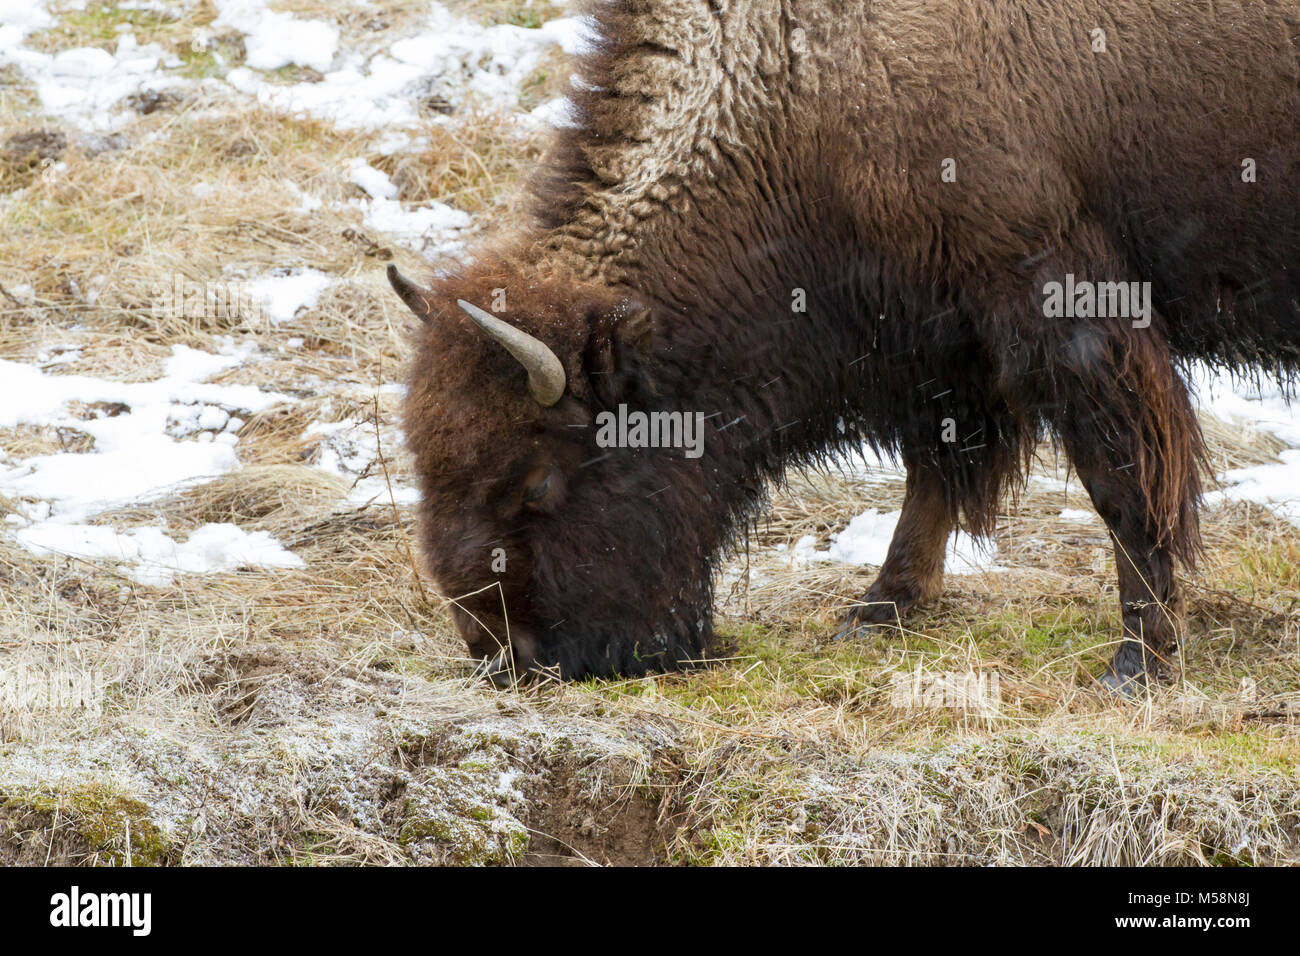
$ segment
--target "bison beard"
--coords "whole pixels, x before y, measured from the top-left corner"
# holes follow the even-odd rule
[[[423,552],[470,649],[500,681],[548,667],[563,677],[641,673],[701,658],[711,638],[711,586],[715,565],[762,506],[767,482],[865,443],[907,465],[904,511],[880,575],[840,632],[887,621],[940,592],[945,542],[954,526],[987,536],[1005,495],[1023,481],[1037,442],[1049,434],[1069,456],[1115,542],[1124,638],[1104,681],[1115,688],[1161,673],[1175,649],[1182,611],[1173,562],[1195,559],[1202,439],[1178,365],[1190,359],[1293,376],[1300,361],[1300,21],[1282,0],[1240,8],[1148,0],[1009,0],[1000,3],[864,4],[830,0],[642,2],[591,6],[600,41],[578,64],[573,127],[559,131],[531,191],[534,218],[526,227],[495,236],[426,291],[392,273],[394,286],[422,321],[404,416],[421,483]],[[597,447],[595,416],[618,408],[706,415],[704,454],[696,460],[670,449]],[[1044,311],[1044,289],[1069,277],[1085,282],[1150,282],[1151,322]],[[955,423],[960,442],[944,442],[945,423]]]

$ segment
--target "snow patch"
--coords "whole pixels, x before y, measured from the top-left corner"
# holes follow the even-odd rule
[[[297,36],[283,38],[286,43],[267,46],[277,54],[255,62],[251,52],[246,66],[230,71],[225,80],[238,91],[253,96],[266,107],[289,113],[305,113],[347,129],[390,129],[417,126],[422,120],[419,102],[433,95],[454,107],[472,95],[506,107],[517,104],[520,89],[549,49],[556,47],[574,54],[590,45],[590,30],[581,18],[554,19],[533,30],[511,25],[483,26],[456,16],[441,4],[433,3],[424,31],[391,44],[388,50],[366,58],[355,52],[345,54],[337,69],[329,70],[323,56],[306,57],[287,48],[298,44]],[[319,82],[278,85],[265,83],[255,70],[272,68],[258,64],[291,55],[314,60],[311,64],[324,74]],[[237,29],[254,31],[254,36],[262,37],[261,22],[249,14],[240,17]],[[258,7],[256,0],[236,0],[226,6]]]
[[[368,228],[387,234],[408,247],[432,256],[454,252],[463,247],[462,231],[473,225],[469,214],[435,201],[423,206],[406,207],[401,202],[390,199],[377,198],[370,200],[360,199],[350,200],[351,204],[362,211],[364,225]]]
[[[270,71],[292,64],[304,66],[323,72],[331,67],[338,49],[340,33],[336,25],[315,20],[303,20],[288,14],[266,9],[266,0],[214,0],[220,13],[213,26],[233,28],[245,35],[246,64],[253,69]]]
[[[158,586],[170,584],[178,573],[205,574],[228,572],[242,569],[297,568],[305,566],[301,558],[285,549],[266,531],[249,532],[229,523],[209,523],[192,532],[185,542],[177,542],[158,527],[137,528],[121,532],[103,526],[46,523],[16,532],[16,538],[35,554],[58,554],[92,560],[110,560],[129,565],[128,576],[140,584]]]
[[[288,398],[249,386],[204,384],[204,380],[243,361],[251,350],[242,348],[220,356],[176,345],[160,379],[141,383],[123,383],[79,375],[55,375],[24,364],[0,360],[0,428],[25,425],[73,428],[94,438],[94,449],[85,453],[61,452],[0,464],[0,494],[30,505],[26,510],[30,519],[77,523],[98,512],[133,501],[178,483],[222,474],[237,467],[232,426],[243,424],[234,411],[257,412]],[[176,441],[177,434],[190,435],[216,423],[223,414],[222,439],[215,435],[205,441]],[[74,401],[91,410],[83,418],[69,411]]]
[[[802,537],[789,549],[791,567],[804,568],[820,563],[879,566],[883,564],[902,511],[885,512],[869,509],[853,518],[845,529],[832,535],[830,547],[824,551],[816,549],[816,538],[810,535]],[[981,542],[964,532],[956,532],[949,539],[946,550],[945,573],[956,575],[1003,571],[1007,569],[996,564],[996,546],[991,542]],[[776,550],[785,551],[783,544]]]
[[[397,504],[417,504],[419,500],[418,488],[395,481],[390,484],[376,464],[380,455],[373,424],[369,421],[348,420],[339,422],[317,422],[305,429],[303,437],[321,438],[321,453],[317,467],[324,471],[351,480],[353,485],[348,497],[350,502],[360,505],[376,500],[388,501],[390,492]],[[391,429],[381,436],[386,453],[391,455],[391,449],[400,447],[404,440],[399,430]],[[401,386],[384,386],[380,391],[396,391]]]
[[[119,128],[133,117],[132,111],[121,107],[129,95],[161,91],[189,85],[187,81],[160,73],[160,67],[176,68],[183,65],[179,59],[156,43],[140,46],[131,32],[120,36],[114,53],[96,47],[76,48],[48,54],[22,47],[20,34],[15,41],[9,32],[12,27],[0,27],[0,65],[15,64],[33,83],[46,113],[80,128],[93,131],[107,131]]]
[[[53,17],[40,5],[30,0],[0,0],[0,57],[9,52],[19,48],[23,40],[29,32],[46,28],[53,24]]]
[[[350,162],[348,172],[349,181],[366,191],[372,199],[381,200],[392,200],[397,194],[398,190],[386,173],[366,163],[364,159],[357,158]]]
[[[280,275],[271,275],[250,281],[247,285],[247,290],[254,300],[261,303],[265,317],[275,325],[292,320],[299,310],[314,308],[321,296],[335,281],[333,277],[309,268]]]
[[[1235,501],[1248,501],[1267,506],[1281,517],[1300,528],[1300,447],[1300,408],[1292,404],[1278,382],[1265,378],[1240,380],[1220,371],[1199,365],[1192,369],[1188,377],[1197,405],[1225,422],[1238,424],[1245,433],[1266,432],[1275,436],[1290,447],[1278,453],[1279,462],[1232,470],[1222,477],[1226,487],[1205,496],[1207,504]]]

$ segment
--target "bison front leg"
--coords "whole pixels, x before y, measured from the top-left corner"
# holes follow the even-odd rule
[[[1089,455],[1077,446],[1071,456],[1096,509],[1108,527],[1115,549],[1123,632],[1122,640],[1106,673],[1100,679],[1103,686],[1127,695],[1166,672],[1176,650],[1183,606],[1175,575],[1173,551],[1157,526],[1145,513],[1148,503],[1142,485],[1118,463]]]
[[[1085,350],[1087,361],[1056,369],[1058,388],[1052,410],[1057,433],[1114,542],[1123,626],[1122,641],[1101,681],[1104,686],[1127,695],[1169,670],[1181,626],[1182,602],[1175,575],[1174,558],[1190,563],[1197,547],[1198,466],[1202,453],[1199,427],[1184,386],[1175,373],[1162,340],[1153,328],[1125,330],[1107,346]]]
[[[852,609],[835,637],[841,639],[854,636],[860,628],[876,625],[899,624],[904,613],[916,606],[936,598],[941,591],[946,545],[952,527],[945,494],[943,476],[933,468],[919,466],[909,462],[903,508],[880,573],[866,593]]]

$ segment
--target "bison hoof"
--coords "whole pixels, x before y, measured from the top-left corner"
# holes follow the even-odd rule
[[[1109,669],[1097,680],[1103,691],[1116,698],[1127,701],[1132,701],[1138,699],[1146,688],[1146,675],[1142,673],[1127,675],[1117,673],[1113,670]]]
[[[1098,679],[1101,686],[1112,695],[1130,700],[1138,699],[1167,672],[1161,662],[1175,649],[1172,641],[1167,641],[1157,646],[1163,650],[1148,649],[1142,641],[1129,635],[1125,638],[1103,675]],[[1137,630],[1137,626],[1130,626],[1126,620],[1126,627],[1130,632]]]
[[[895,601],[863,603],[851,611],[834,635],[832,639],[836,641],[846,640],[861,636],[866,636],[872,629],[880,627],[901,628],[900,607]]]

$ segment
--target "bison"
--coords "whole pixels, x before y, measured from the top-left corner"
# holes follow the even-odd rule
[[[1290,0],[1202,3],[1179,0],[881,0],[628,0],[587,6],[592,46],[576,63],[569,124],[557,129],[529,189],[526,222],[495,232],[425,288],[389,269],[394,289],[421,320],[403,416],[420,483],[422,551],[470,651],[498,684],[529,674],[634,675],[700,660],[711,640],[711,580],[723,554],[760,512],[770,481],[864,444],[906,465],[906,501],[883,568],[839,633],[892,621],[940,593],[945,543],[955,527],[989,535],[1003,498],[1023,482],[1037,443],[1050,436],[1069,457],[1116,547],[1123,636],[1102,683],[1127,692],[1162,674],[1182,629],[1175,566],[1197,558],[1202,439],[1181,371],[1188,361],[1292,376],[1300,366],[1300,13]],[[608,434],[601,420],[636,413],[661,426],[674,414],[702,422],[700,454]]]

